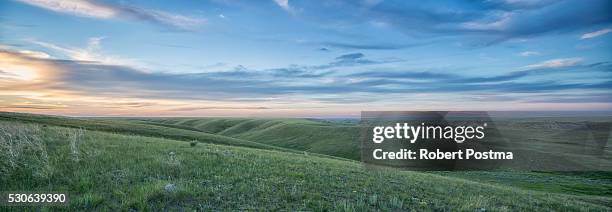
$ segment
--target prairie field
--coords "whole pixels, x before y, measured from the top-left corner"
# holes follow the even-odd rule
[[[68,206],[45,206],[42,210],[140,210],[147,211],[170,210],[247,210],[350,211],[401,211],[405,210],[444,211],[530,211],[534,210],[559,211],[610,211],[612,203],[612,173],[603,171],[593,172],[566,172],[494,171],[420,172],[386,168],[368,168],[359,162],[359,130],[355,122],[299,119],[193,118],[77,118],[0,112],[0,191],[16,191],[63,192],[69,194]],[[513,129],[520,130],[516,126],[532,122],[514,121]],[[547,129],[566,125],[556,123]],[[12,206],[4,209],[30,209]]]

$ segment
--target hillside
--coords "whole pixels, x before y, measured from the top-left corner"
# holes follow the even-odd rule
[[[80,128],[89,130],[142,136],[150,138],[165,138],[184,141],[197,141],[209,143],[274,150],[346,161],[347,159],[314,153],[315,150],[325,154],[341,156],[347,158],[358,159],[358,148],[354,142],[357,133],[355,122],[347,122],[295,119],[257,119],[235,118],[74,118],[14,113],[0,113],[0,120],[10,123],[36,123],[42,126],[58,126],[76,129]],[[557,172],[553,173],[506,171],[471,171],[469,172],[428,172],[432,174],[479,182],[497,186],[509,186],[528,190],[567,195],[612,197],[612,172]],[[519,135],[524,132],[533,133],[522,129],[511,122],[512,129]],[[533,126],[533,119],[528,122],[516,123],[522,125]],[[545,132],[541,129],[537,129],[540,134]],[[548,146],[543,146],[539,149],[545,150]],[[555,130],[546,133],[555,133]],[[307,147],[318,147],[319,149]]]
[[[236,138],[274,146],[346,158],[355,160],[359,160],[360,156],[359,146],[360,142],[359,137],[360,135],[358,126],[354,124],[342,124],[302,119],[254,119],[232,118],[146,118],[142,119],[129,119],[144,123],[168,127],[173,127],[193,130]]]
[[[330,122],[322,120],[288,119],[259,119],[237,118],[143,118],[128,120],[142,123],[214,133],[221,135],[282,147],[336,156],[355,160],[359,160],[359,129],[355,122]],[[501,185],[506,185],[534,190],[566,194],[612,196],[612,172],[540,172],[518,171],[469,171],[467,172],[430,172],[436,174]],[[512,140],[515,144],[527,147],[525,151],[545,153],[555,149],[559,149],[561,144],[576,143],[570,147],[579,147],[585,139],[585,132],[592,132],[581,128],[581,133],[573,133],[576,126],[584,127],[586,123],[609,123],[610,118],[553,118],[539,119],[535,118],[521,119],[496,119],[497,127],[502,130],[507,138]],[[572,154],[564,155],[548,154],[548,158],[556,158],[557,162],[575,160],[578,155]],[[570,126],[574,128],[562,128],[549,126]],[[530,144],[534,139],[538,141],[538,145]],[[601,132],[607,132],[603,128]]]
[[[187,141],[191,141],[238,146],[264,149],[277,150],[287,152],[291,152],[302,153],[302,151],[250,141],[238,138],[234,138],[221,135],[213,134],[191,129],[183,129],[175,127],[167,127],[131,121],[119,118],[112,119],[98,118],[78,118],[18,113],[0,112],[0,121],[13,121],[65,127],[108,132],[135,135],[166,138]]]
[[[275,210],[340,210],[344,211],[365,210],[519,210],[610,210],[612,199],[603,197],[563,195],[539,192],[481,183],[433,174],[385,169],[369,169],[356,162],[278,151],[211,144],[199,144],[193,147],[186,142],[147,136],[128,135],[60,127],[1,121],[0,127],[5,134],[10,133],[33,144],[44,144],[45,148],[24,148],[22,157],[8,159],[28,165],[18,166],[2,166],[3,170],[0,180],[1,190],[62,191],[67,192],[71,199],[69,208],[55,207],[61,210],[188,210],[192,209],[213,210],[232,208],[236,210],[254,210],[260,208]]]

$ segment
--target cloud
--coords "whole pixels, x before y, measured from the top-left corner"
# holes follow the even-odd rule
[[[292,11],[293,13],[293,10],[291,6],[289,4],[289,0],[274,0],[275,3],[284,10],[291,13]]]
[[[555,59],[544,61],[536,64],[532,64],[524,67],[532,69],[551,68],[559,68],[563,67],[574,66],[580,63],[583,59],[581,58],[562,58],[560,59]]]
[[[421,45],[425,45],[428,43],[412,44],[402,44],[380,43],[368,43],[362,42],[358,43],[336,42],[321,42],[323,43],[319,43],[319,45],[324,45],[325,46],[346,49],[350,49],[369,50],[393,50],[419,46]]]
[[[50,55],[44,52],[36,51],[24,50],[20,50],[19,53],[30,56],[30,57],[41,58],[46,59],[51,57]]]
[[[521,52],[520,51],[519,56],[525,57],[536,56],[541,55],[541,53],[537,51],[523,51],[525,52]]]
[[[522,9],[506,10],[502,12],[495,10],[490,10],[484,13],[485,15],[476,19],[465,22],[470,24],[463,24],[463,28],[456,28],[450,27],[445,29],[441,29],[442,32],[449,30],[452,32],[464,34],[478,34],[481,39],[486,38],[487,45],[493,44],[512,39],[520,38],[533,37],[555,32],[558,33],[570,32],[599,25],[612,23],[612,16],[607,12],[611,7],[610,1],[602,1],[596,0],[585,4],[581,1],[567,0],[569,1],[552,2],[527,10]],[[583,14],[589,14],[587,17]]]
[[[267,110],[272,109],[268,107],[258,106],[248,106],[240,107],[220,106],[206,106],[204,107],[183,107],[173,108],[170,110],[179,111],[187,111],[206,110]]]
[[[295,67],[282,68],[266,70],[261,74],[269,74],[269,76],[287,78],[319,78],[327,76],[333,73],[332,71],[322,71],[324,72],[316,71],[311,71],[307,68],[309,67],[305,67],[293,66]]]
[[[516,101],[529,101],[520,95],[559,93],[571,91],[581,91],[581,95],[599,93],[604,93],[612,88],[612,81],[605,63],[570,66],[550,65],[557,63],[546,61],[537,69],[530,69],[497,75],[481,76],[472,76],[454,72],[373,69],[356,72],[331,71],[339,67],[330,65],[337,61],[365,60],[365,55],[358,53],[341,55],[328,64],[312,66],[290,66],[285,68],[254,70],[244,67],[237,67],[232,70],[197,73],[168,73],[144,71],[138,68],[125,65],[113,65],[90,61],[68,60],[35,57],[15,51],[4,50],[0,52],[0,66],[3,72],[22,75],[24,66],[33,72],[30,77],[6,78],[4,73],[0,73],[0,97],[8,95],[26,96],[47,103],[66,99],[67,94],[81,104],[95,104],[82,99],[103,98],[110,104],[119,108],[132,107],[134,102],[152,101],[161,104],[166,101],[182,101],[183,104],[170,107],[185,110],[263,110],[270,107],[263,105],[254,106],[250,103],[283,100],[290,97],[293,104],[315,101],[331,104],[348,104],[368,100],[368,102],[385,100],[385,96],[414,94],[414,101],[419,101],[419,95],[456,95],[461,98],[483,93],[516,95]],[[567,69],[569,74],[574,70],[593,70],[604,76],[582,81],[555,79],[544,77],[529,77],[535,75],[548,76]],[[240,102],[247,98],[249,103],[239,106],[230,104],[206,105],[189,105],[184,102],[205,101],[230,102]],[[120,102],[124,99],[126,106],[108,102]],[[598,98],[585,101],[598,101],[605,98]],[[579,97],[567,101],[580,101]],[[566,97],[578,97],[568,93]],[[141,108],[149,105],[136,105]],[[558,67],[553,70],[547,67]]]
[[[461,84],[465,85],[486,83],[505,82],[514,80],[538,73],[546,73],[541,70],[537,69],[527,70],[510,72],[510,73],[493,76],[481,77],[476,77],[464,76],[456,74],[443,73],[439,73],[427,71],[379,71],[377,72],[369,71],[352,74],[349,77],[364,77],[367,79],[379,79],[379,82],[392,82],[390,81],[380,81],[380,79],[391,79],[403,81],[406,80],[413,81],[437,83],[450,84]]]
[[[161,11],[129,6],[121,6],[117,7],[124,15],[130,17],[135,18],[157,24],[174,27],[180,30],[194,30],[198,26],[206,22],[206,19],[201,19],[189,17],[181,15],[174,14]]]
[[[125,5],[121,5],[105,4],[87,0],[73,0],[69,1],[53,0],[17,0],[19,1],[34,6],[61,13],[69,14],[78,16],[103,19],[120,18],[137,19],[182,30],[192,30],[197,26],[205,22],[205,19],[194,18],[176,14],[169,13],[161,11],[148,9]]]
[[[39,7],[57,12],[71,14],[80,16],[84,17],[103,18],[112,18],[116,16],[119,12],[117,9],[103,5],[94,3],[93,1],[81,0],[62,1],[56,0],[18,0],[24,3]]]
[[[360,53],[354,53],[350,54],[347,54],[336,57],[336,60],[353,60],[361,58],[365,57],[364,56],[364,54]]]
[[[30,40],[30,42],[50,50],[56,51],[62,54],[67,56],[70,60],[87,61],[108,64],[124,65],[139,66],[141,65],[129,59],[125,59],[124,57],[112,56],[105,55],[99,52],[102,47],[102,42],[106,37],[92,37],[87,40],[87,45],[84,47],[69,47],[61,46],[54,44],[46,42],[34,40]]]
[[[377,71],[379,72],[366,71],[349,75],[352,77],[365,77],[370,78],[405,79],[421,79],[421,80],[425,79],[444,80],[457,79],[462,78],[458,75],[452,74],[437,73],[424,71]]]
[[[468,30],[487,31],[492,31],[503,30],[508,27],[508,26],[512,20],[512,13],[508,12],[503,12],[500,16],[495,18],[495,20],[491,21],[470,21],[462,23],[461,22],[461,26]]]
[[[469,1],[456,4],[441,4],[437,2],[385,1],[378,2],[374,5],[370,5],[361,1],[340,0],[330,4],[321,5],[315,9],[310,10],[304,9],[304,15],[316,16],[315,20],[322,25],[327,25],[331,22],[340,23],[345,27],[358,26],[374,22],[384,22],[390,28],[396,29],[408,35],[421,38],[464,37],[477,44],[491,45],[506,41],[515,39],[536,37],[550,33],[564,33],[577,31],[603,25],[612,24],[612,16],[609,12],[612,7],[612,2],[604,0],[593,0],[586,4],[582,1],[576,0],[554,1],[522,1],[518,0],[506,1]]]
[[[556,3],[555,0],[504,0],[500,0],[498,1],[484,1],[483,4],[488,7],[497,9],[502,10],[510,11],[517,10],[530,10],[537,9]]]
[[[377,61],[366,59],[365,60],[365,55],[361,53],[350,53],[352,54],[347,54],[336,57],[334,62],[332,62],[328,65],[333,67],[336,66],[346,66],[359,65],[376,64],[394,62],[396,61]]]
[[[601,36],[609,33],[612,32],[612,28],[605,28],[607,29],[603,29],[596,31],[592,32],[583,34],[580,38],[581,39],[589,39]]]
[[[55,109],[58,107],[51,106],[47,106],[29,105],[10,105],[8,106],[0,106],[0,108],[9,109],[27,109],[44,110]]]
[[[533,98],[527,101],[531,102],[540,103],[612,103],[612,95],[606,94],[601,94],[595,93],[597,94],[587,94],[578,96],[564,95],[555,95],[537,96],[537,98]]]

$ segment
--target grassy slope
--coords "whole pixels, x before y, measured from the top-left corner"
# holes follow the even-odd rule
[[[351,149],[351,140],[356,141],[348,134],[351,124],[333,123],[307,120],[287,119],[276,119],[208,118],[166,118],[120,119],[112,118],[80,119],[23,114],[7,113],[0,113],[0,120],[16,120],[54,125],[74,127],[84,127],[89,129],[132,134],[189,140],[198,139],[199,136],[210,136],[204,132],[221,134],[224,136],[214,137],[224,139],[218,140],[213,139],[209,142],[215,143],[246,146],[254,146],[240,143],[227,143],[223,140],[232,139],[225,136],[248,137],[259,139],[268,139],[275,141],[270,144],[305,150],[304,146],[290,146],[285,144],[288,138],[292,136],[299,137],[292,140],[306,143],[310,140],[319,141],[320,148],[322,153],[342,156],[351,155],[350,153],[343,155],[337,150],[344,148],[346,144]],[[435,174],[466,179],[498,185],[507,185],[520,188],[549,192],[565,194],[607,196],[612,196],[609,191],[612,186],[612,173],[608,172],[600,173],[550,173],[525,172],[431,172]],[[266,145],[260,146],[256,145],[256,148],[275,149]],[[301,151],[290,150],[285,148],[280,150],[301,153]],[[317,138],[337,138],[333,140],[327,141]],[[277,131],[281,129],[290,129],[287,131]],[[326,156],[311,153],[310,155]],[[315,148],[309,149],[313,153]],[[352,152],[359,152],[353,148]],[[246,139],[237,139],[241,141]]]
[[[434,172],[444,176],[449,176],[471,180],[486,183],[504,185],[532,190],[544,191],[554,193],[601,196],[612,197],[612,173],[608,172],[539,172],[517,171],[463,171],[459,172]]]
[[[165,118],[161,119],[140,119],[146,123],[164,126],[172,126],[185,129],[189,129],[257,142],[274,146],[329,155],[356,160],[360,159],[359,150],[359,128],[354,125],[349,125],[323,122],[301,119],[271,119],[209,118]]]
[[[195,140],[200,142],[220,144],[266,149],[294,152],[301,152],[296,150],[279,147],[246,140],[192,130],[173,127],[167,127],[141,123],[119,119],[80,118],[75,118],[18,113],[0,112],[0,120],[26,122],[42,124],[75,128],[81,128],[91,130],[129,134],[175,139],[178,140],[191,141]]]
[[[347,124],[295,119],[254,119],[232,118],[159,118],[155,119],[147,118],[138,120],[158,125],[208,132],[289,148],[303,150],[347,158],[355,160],[359,160],[358,138],[359,132],[354,124]],[[605,196],[612,196],[612,172],[585,172],[581,173],[563,172],[550,173],[534,172],[512,172],[470,171],[468,172],[431,172],[438,174],[500,185],[506,185],[528,189],[542,191],[569,194]],[[522,135],[526,133],[540,136],[546,132],[545,138],[553,137],[559,131],[538,129],[532,131],[530,127],[514,126],[504,128],[505,132],[518,131],[507,135],[517,141],[525,140],[520,137],[514,138],[513,135]],[[518,125],[528,124],[534,122],[537,126],[541,126],[537,119],[516,120]],[[545,123],[550,122],[550,119],[544,119]],[[561,121],[575,121],[559,119]],[[603,119],[604,122],[610,119]]]
[[[69,208],[56,208],[73,210],[94,209],[147,209],[151,210],[170,209],[216,209],[229,208],[246,210],[260,208],[287,210],[370,210],[374,209],[393,210],[401,209],[438,210],[473,210],[477,209],[498,210],[612,210],[606,205],[612,205],[611,198],[564,195],[530,191],[502,186],[497,186],[431,174],[383,169],[367,169],[355,162],[290,153],[249,148],[204,144],[191,147],[185,142],[156,138],[87,131],[79,145],[80,158],[77,162],[71,157],[66,128],[54,127],[45,127],[42,136],[48,146],[50,172],[47,176],[33,177],[18,171],[12,176],[0,178],[1,190],[64,191],[69,193],[72,200]],[[172,192],[165,191],[164,186],[170,183],[175,184],[177,189]]]

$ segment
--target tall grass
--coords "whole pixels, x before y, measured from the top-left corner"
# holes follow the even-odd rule
[[[52,169],[49,161],[48,146],[45,140],[45,132],[47,125],[30,124],[15,122],[0,122],[0,176],[7,177],[10,175],[17,175],[29,177],[48,177]],[[84,145],[84,138],[85,130],[80,128],[76,129],[72,128],[63,128],[64,140],[69,143],[69,152],[70,156],[74,162],[78,162],[89,153]]]
[[[75,161],[79,161],[80,159],[80,155],[79,146],[80,146],[82,142],[82,138],[84,133],[82,128],[77,128],[79,129],[68,129],[68,134],[67,132],[69,143],[70,141],[70,152],[73,160]]]
[[[5,177],[10,174],[23,172],[31,174],[35,176],[47,176],[50,168],[49,165],[49,158],[46,145],[42,137],[42,130],[40,126],[31,124],[24,124],[12,122],[0,122],[0,175]]]
[[[233,210],[320,211],[448,211],[452,210],[467,211],[481,210],[502,211],[506,210],[523,211],[543,210],[548,211],[609,211],[612,199],[608,197],[568,195],[527,190],[498,185],[440,176],[428,173],[401,171],[393,169],[365,169],[361,164],[351,161],[284,152],[202,143],[192,147],[185,142],[160,138],[119,134],[52,126],[48,127],[10,122],[0,126],[3,148],[0,154],[10,176],[0,176],[0,191],[59,191],[67,193],[70,198],[69,205],[41,209],[75,211],[185,211],[196,210],[210,211]],[[35,155],[27,151],[44,150],[48,157],[46,164],[52,170],[47,178],[39,178],[16,170],[34,170],[32,161],[17,163],[26,165],[12,167],[8,161],[9,152],[16,149],[21,149],[19,160],[27,160]],[[38,141],[38,146],[30,144],[33,140]],[[25,144],[29,146],[20,148],[14,146]],[[551,182],[559,178],[547,177]],[[28,137],[26,143],[21,135]],[[15,135],[20,135],[18,143]]]

